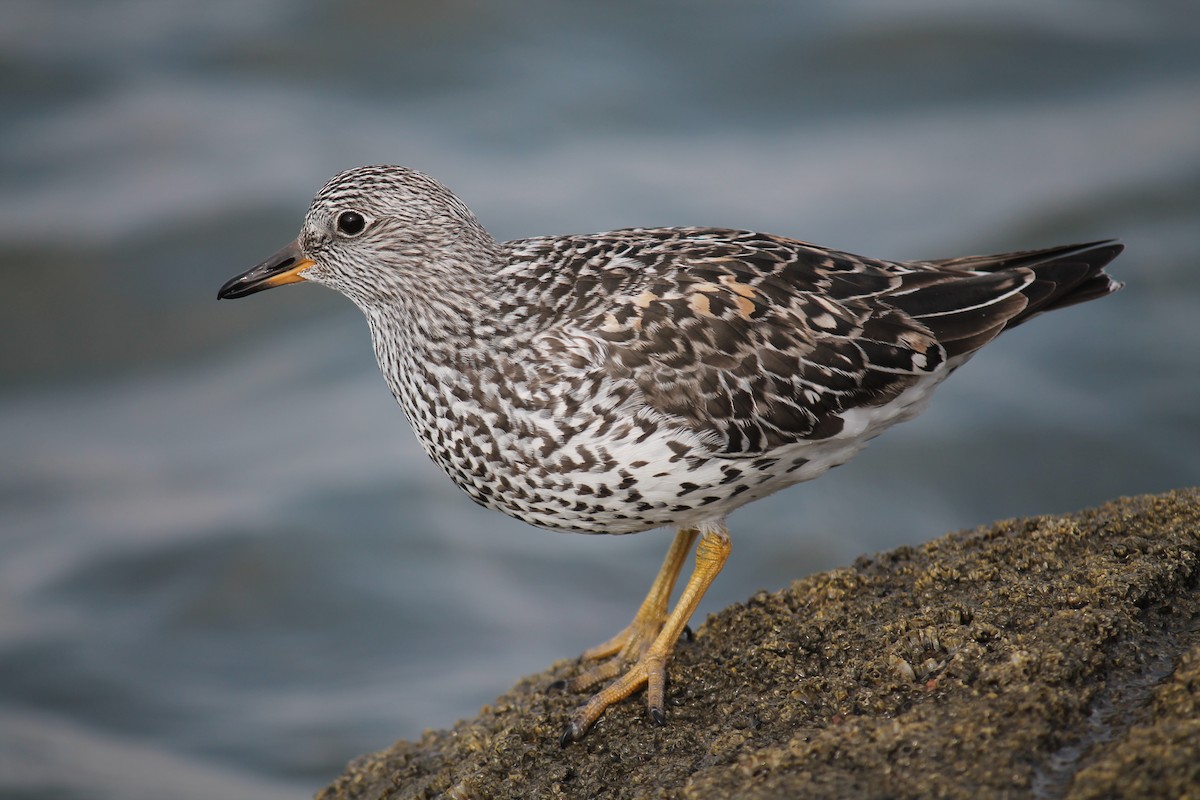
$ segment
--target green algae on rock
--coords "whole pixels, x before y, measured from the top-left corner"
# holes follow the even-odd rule
[[[671,714],[667,727],[648,725],[638,701],[615,706],[584,741],[560,750],[556,738],[579,698],[545,689],[579,668],[574,662],[561,661],[541,675],[527,677],[473,719],[356,760],[318,799],[573,797],[635,798],[950,797],[1200,797],[1200,489],[1124,499],[1076,514],[1013,520],[858,560],[853,566],[799,580],[782,592],[762,593],[710,617],[672,661]]]

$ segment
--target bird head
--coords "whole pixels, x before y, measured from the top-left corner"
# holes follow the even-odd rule
[[[424,296],[468,284],[493,254],[497,245],[464,204],[441,183],[419,172],[401,166],[368,166],[349,170],[332,178],[313,199],[298,237],[269,258],[224,284],[217,295],[222,299],[237,298],[285,284],[308,280],[334,288],[365,309],[410,295]]]

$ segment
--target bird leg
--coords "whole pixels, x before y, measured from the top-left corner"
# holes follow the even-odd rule
[[[625,663],[633,662],[621,675],[594,695],[575,712],[560,739],[562,746],[581,739],[607,708],[624,699],[643,686],[647,686],[647,703],[651,720],[657,724],[665,723],[664,705],[666,666],[674,646],[699,602],[726,561],[730,550],[728,534],[723,526],[703,532],[696,547],[696,565],[674,608],[668,616],[663,617],[671,588],[681,568],[687,550],[699,533],[693,529],[680,530],[649,593],[630,626],[612,639],[586,652],[585,656],[603,657],[616,651],[616,656],[565,684],[568,689],[581,689],[618,674]]]
[[[676,534],[650,589],[630,624],[608,641],[588,649],[580,657],[585,660],[597,660],[612,656],[628,661],[635,660],[652,642],[667,617],[669,599],[680,572],[698,533],[695,529],[680,529]],[[602,676],[592,680],[583,680],[591,674],[586,673],[572,680],[570,687],[573,691],[581,691],[612,675]]]

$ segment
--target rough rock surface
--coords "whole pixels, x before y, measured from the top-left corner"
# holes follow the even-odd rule
[[[614,707],[582,742],[560,750],[556,739],[579,697],[544,689],[579,668],[566,660],[523,680],[473,719],[355,760],[318,798],[658,798],[937,797],[1200,798],[1200,489],[1124,499],[1073,515],[1012,520],[859,560],[853,566],[805,578],[780,593],[763,592],[708,618],[691,643],[681,643],[669,668],[671,706],[667,727],[649,725],[640,696]]]

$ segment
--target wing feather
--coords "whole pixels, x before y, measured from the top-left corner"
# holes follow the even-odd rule
[[[906,263],[877,261],[784,238],[744,231],[675,228],[625,230],[592,236],[514,241],[512,269],[527,269],[540,294],[512,312],[543,328],[558,325],[589,332],[607,344],[601,369],[612,379],[633,382],[647,406],[694,429],[718,452],[729,456],[756,455],[793,442],[837,435],[847,409],[885,404],[920,379],[955,366],[1005,329],[1037,313],[1101,295],[1120,287],[1102,272],[1121,246],[1108,242],[1001,255]],[[554,278],[538,277],[539,268]]]

